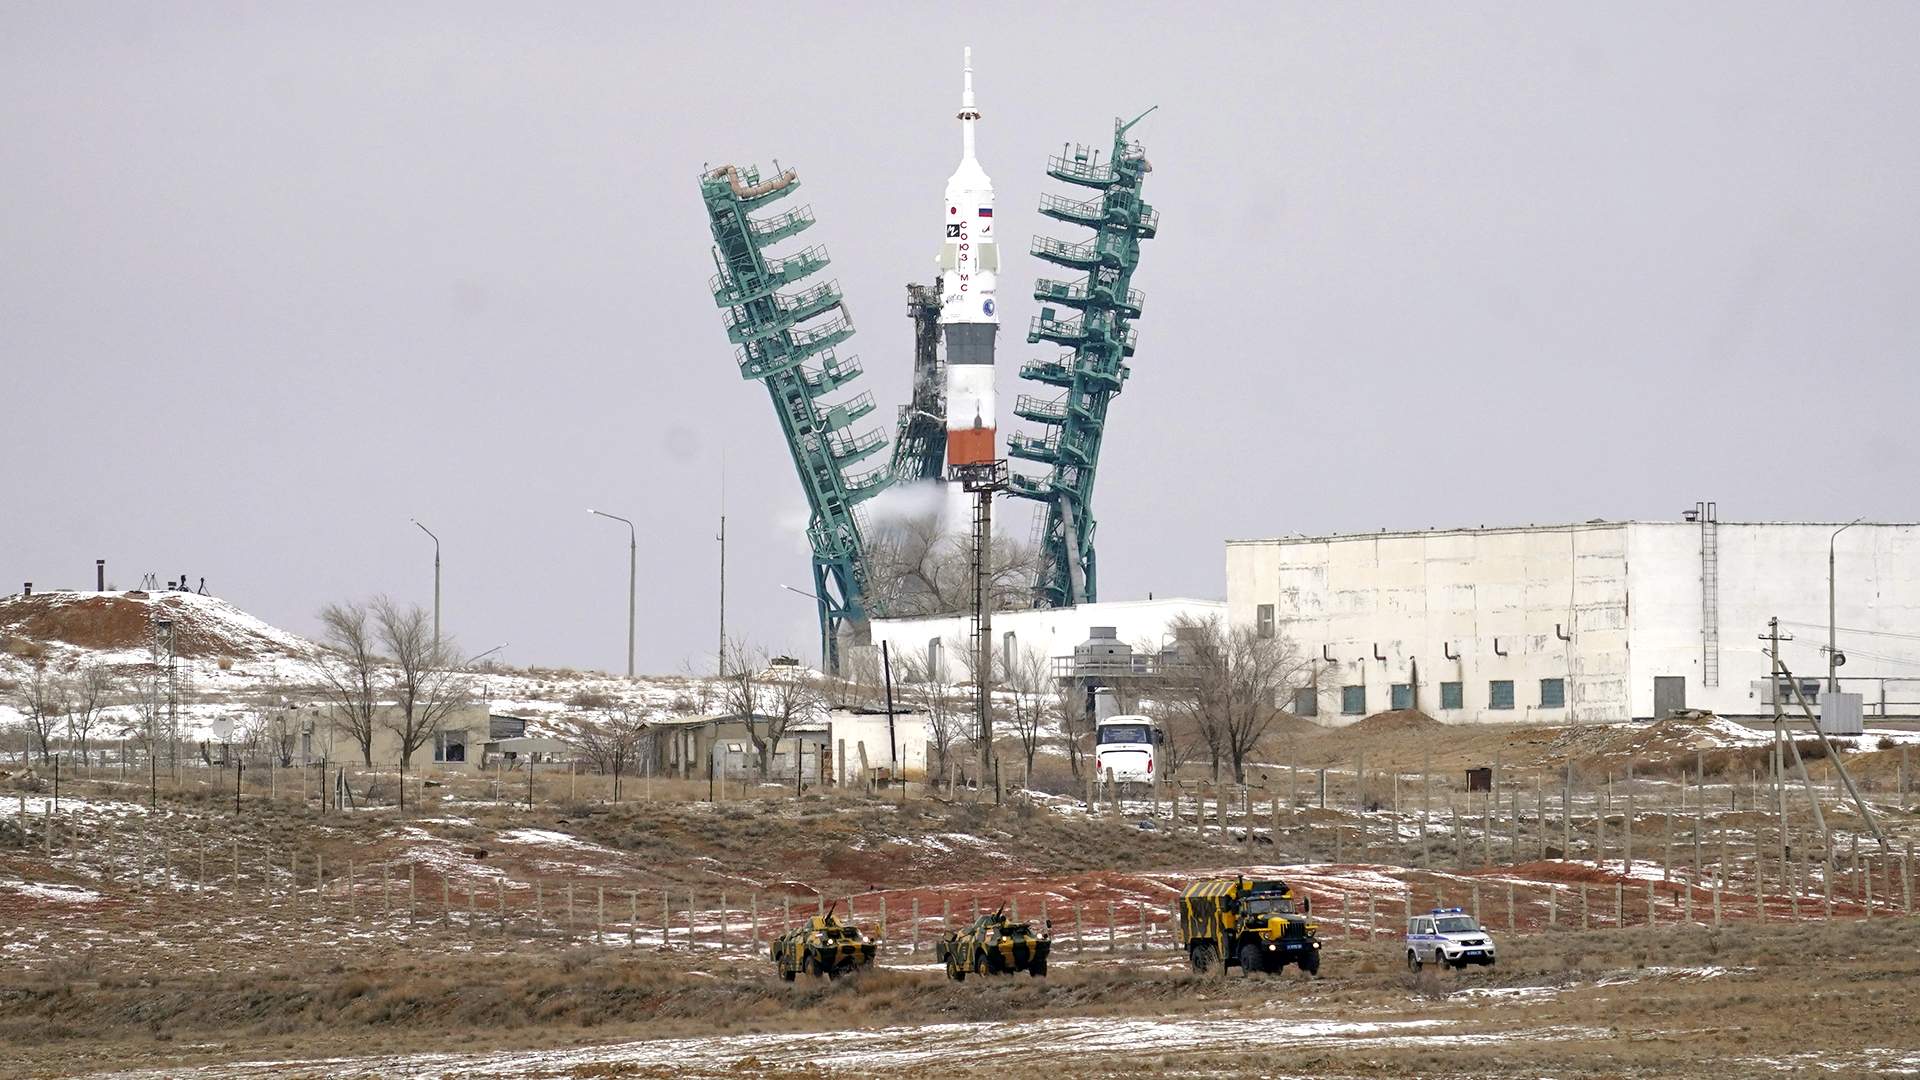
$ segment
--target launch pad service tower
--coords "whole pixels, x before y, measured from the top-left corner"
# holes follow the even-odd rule
[[[988,586],[991,552],[993,496],[1008,485],[1007,460],[998,456],[995,428],[995,339],[999,321],[994,292],[999,263],[994,235],[993,185],[976,158],[975,126],[980,114],[975,106],[970,47],[963,52],[963,84],[961,108],[962,160],[947,182],[944,204],[944,236],[940,256],[940,320],[946,349],[947,475],[974,496],[972,539],[973,627],[981,780],[986,783],[994,767],[989,687],[992,669],[991,595]]]

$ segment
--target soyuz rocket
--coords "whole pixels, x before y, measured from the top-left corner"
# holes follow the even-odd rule
[[[949,469],[993,462],[996,458],[994,352],[999,319],[994,291],[999,263],[994,235],[992,183],[975,157],[975,123],[981,114],[975,108],[971,63],[971,47],[964,49],[961,109],[957,115],[962,127],[962,160],[947,182],[943,207],[944,242],[939,255],[940,321],[946,349],[947,462]]]

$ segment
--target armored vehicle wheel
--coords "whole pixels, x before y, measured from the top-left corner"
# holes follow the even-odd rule
[[[1242,944],[1238,952],[1238,961],[1245,975],[1250,977],[1255,974],[1265,970],[1265,966],[1263,952],[1258,943],[1250,941]]]
[[[1309,948],[1302,955],[1299,961],[1300,966],[1303,972],[1310,976],[1317,976],[1320,960],[1320,953],[1316,950]]]
[[[956,982],[964,982],[967,973],[955,964],[950,961],[947,965],[947,974],[950,979]]]
[[[1414,951],[1409,949],[1406,954],[1406,966],[1409,971],[1416,974],[1420,972],[1423,966],[1422,962]]]
[[[1218,960],[1217,952],[1212,942],[1202,942],[1190,946],[1190,956],[1192,967],[1195,972],[1205,974],[1214,969]]]
[[[782,980],[789,982],[794,982],[797,974],[793,971],[788,969],[782,968],[779,973]]]
[[[1047,964],[1045,960],[1038,960],[1029,966],[1029,975],[1036,978],[1043,977],[1047,974]]]

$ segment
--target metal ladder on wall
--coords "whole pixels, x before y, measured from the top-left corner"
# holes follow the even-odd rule
[[[1718,583],[1717,520],[1716,503],[1706,502],[1699,506],[1702,593],[1703,611],[1702,616],[1703,654],[1702,676],[1704,687],[1717,687],[1719,682]]]

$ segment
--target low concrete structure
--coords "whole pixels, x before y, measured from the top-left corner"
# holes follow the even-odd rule
[[[408,759],[409,771],[483,772],[503,757],[510,768],[526,754],[538,754],[541,762],[569,755],[566,745],[556,740],[527,737],[527,718],[490,713],[484,706],[457,710]],[[319,708],[303,733],[295,756],[296,764],[311,765],[323,763],[353,764],[365,761],[360,745],[349,728],[330,710]],[[394,766],[399,763],[401,741],[396,726],[398,717],[392,707],[382,707],[376,716],[370,750],[374,766]]]
[[[876,780],[902,779],[914,782],[922,781],[926,778],[928,735],[925,715],[897,708],[890,719],[885,709],[841,706],[831,710],[828,719],[833,753],[845,762],[847,783],[861,782],[858,772],[863,748],[869,777]],[[841,774],[837,765],[834,772],[837,781]]]
[[[737,715],[701,715],[666,718],[653,722],[655,775],[692,779],[706,779],[710,768],[718,775],[733,779],[758,776],[759,762],[748,723],[765,739],[770,719],[763,716],[746,717]],[[824,721],[814,720],[793,723],[772,746],[767,779],[792,781],[797,771],[806,783],[822,783],[831,778],[830,728]]]

